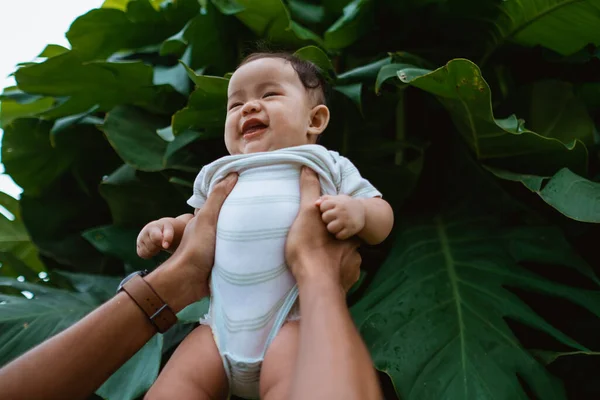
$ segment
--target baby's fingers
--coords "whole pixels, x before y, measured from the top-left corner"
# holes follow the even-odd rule
[[[161,243],[162,248],[167,249],[168,249],[173,241],[174,233],[174,229],[172,224],[168,223],[164,225],[162,235],[162,245]]]
[[[335,235],[337,240],[344,240],[349,238],[353,236],[351,232],[346,228],[344,228],[341,230]]]
[[[328,199],[324,199],[319,203],[317,203],[319,207],[321,212],[323,213],[334,208],[335,208],[336,204],[334,200],[330,198],[326,198]]]
[[[157,254],[160,249],[159,247],[158,247],[148,239],[144,240],[142,240],[139,244],[138,242],[137,251],[138,254],[141,258],[148,259],[152,257]]]
[[[333,221],[337,218],[337,214],[335,210],[329,210],[323,213],[322,214],[322,219],[325,224],[328,224]]]
[[[158,247],[162,247],[163,239],[163,233],[161,228],[157,226],[153,226],[149,229],[148,234],[149,242],[153,244]]]
[[[343,228],[343,224],[338,220],[337,219],[327,224],[327,230],[331,233],[335,235],[339,233]]]

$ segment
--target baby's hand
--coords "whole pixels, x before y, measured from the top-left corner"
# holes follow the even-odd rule
[[[158,253],[163,249],[168,250],[172,243],[174,236],[174,223],[176,222],[175,218],[166,217],[149,223],[142,229],[137,239],[137,252],[140,257],[147,259],[152,257]]]
[[[322,214],[322,220],[327,226],[328,231],[336,236],[336,238],[342,240],[353,236],[358,233],[364,228],[365,222],[365,209],[364,205],[359,199],[355,199],[345,195],[339,195],[335,196],[325,195],[318,199],[315,204],[319,207]]]

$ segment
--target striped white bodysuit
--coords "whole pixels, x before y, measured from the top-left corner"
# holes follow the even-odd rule
[[[244,398],[258,398],[260,369],[266,349],[290,314],[297,298],[295,281],[285,263],[284,249],[287,233],[298,212],[300,195],[299,178],[301,166],[306,165],[319,174],[322,194],[344,194],[354,197],[376,197],[381,195],[370,183],[361,177],[357,169],[348,159],[319,145],[305,145],[268,152],[226,156],[202,168],[195,181],[192,196],[187,202],[193,207],[201,208],[214,185],[233,171],[239,174],[238,182],[224,203],[219,215],[214,266],[211,278],[211,302],[209,314],[202,322],[211,326],[229,381],[231,393]]]

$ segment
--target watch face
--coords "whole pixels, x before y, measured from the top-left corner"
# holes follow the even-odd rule
[[[117,293],[121,291],[124,284],[132,278],[137,275],[139,275],[142,277],[146,276],[148,273],[148,271],[146,270],[142,270],[140,271],[136,271],[130,274],[123,279],[118,286],[116,291]]]

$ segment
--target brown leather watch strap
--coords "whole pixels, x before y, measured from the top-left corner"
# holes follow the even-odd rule
[[[171,309],[158,295],[146,281],[139,275],[135,275],[122,286],[122,290],[126,292],[132,299],[144,312],[148,317],[150,321],[157,329],[161,333],[165,332],[177,322],[177,316]]]

